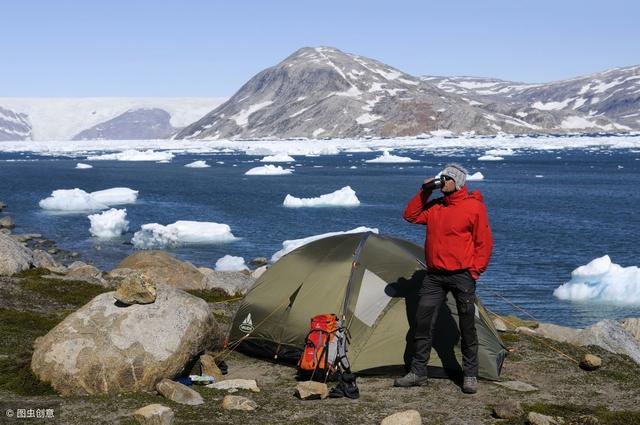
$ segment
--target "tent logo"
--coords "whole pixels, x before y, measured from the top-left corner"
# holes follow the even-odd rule
[[[244,332],[251,332],[254,330],[253,321],[252,323],[251,313],[249,313],[245,318],[241,324],[239,325],[239,329]]]

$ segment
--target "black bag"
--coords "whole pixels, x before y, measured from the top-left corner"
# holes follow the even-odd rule
[[[355,374],[348,372],[342,372],[340,376],[338,384],[329,392],[328,397],[333,398],[337,398],[346,397],[352,399],[359,399],[359,390],[356,383],[356,378]]]

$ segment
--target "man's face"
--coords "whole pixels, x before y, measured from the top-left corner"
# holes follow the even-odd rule
[[[445,194],[449,194],[455,192],[456,188],[455,186],[455,182],[451,177],[445,176],[444,175],[445,183],[441,188],[442,193]]]

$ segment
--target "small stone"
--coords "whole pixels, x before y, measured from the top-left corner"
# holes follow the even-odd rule
[[[515,328],[515,332],[520,334],[533,335],[537,335],[537,333],[535,330],[528,327],[522,326]]]
[[[560,425],[564,424],[564,420],[559,417],[553,417],[545,415],[535,412],[529,412],[527,416],[527,423],[531,425]]]
[[[252,271],[250,276],[255,279],[257,279],[268,270],[268,266],[264,265]]]
[[[150,404],[135,411],[133,414],[134,419],[141,425],[171,425],[174,421],[174,412],[169,407],[158,404]]]
[[[215,378],[216,383],[224,380],[224,377],[221,371],[217,365],[214,358],[210,355],[206,354],[200,355],[201,370],[201,374],[210,376]]]
[[[295,395],[302,400],[308,400],[323,399],[328,396],[328,389],[327,384],[313,381],[305,381],[297,384],[295,392]]]
[[[600,357],[590,354],[585,354],[582,358],[579,364],[580,368],[584,370],[591,371],[596,370],[600,368],[602,364],[602,360]]]
[[[4,203],[0,201],[0,213],[3,209],[7,208],[7,205]]]
[[[15,228],[15,224],[12,219],[11,217],[7,216],[0,219],[0,228],[12,229]]]
[[[254,401],[249,399],[245,397],[232,395],[226,395],[223,400],[222,407],[226,410],[232,410],[251,411],[255,410],[258,406]]]
[[[51,248],[47,250],[48,253],[52,255],[54,255],[58,253],[59,251],[59,249],[57,248]]]
[[[537,391],[538,388],[529,384],[519,381],[506,381],[502,382],[495,382],[495,384],[515,391],[524,392],[528,392]]]
[[[255,380],[245,379],[231,379],[217,382],[207,385],[205,387],[221,390],[230,390],[234,389],[236,390],[241,389],[246,390],[250,390],[254,392],[260,392],[260,391]]]
[[[18,242],[24,243],[37,238],[39,238],[42,236],[39,234],[19,234],[11,236]]]
[[[77,252],[72,252],[68,255],[70,256],[68,257],[75,258],[79,257],[80,254]]]
[[[496,418],[503,419],[513,419],[521,417],[524,413],[522,408],[520,402],[513,400],[505,400],[496,404],[493,408],[493,413]]]
[[[142,273],[136,272],[130,274],[121,280],[118,285],[115,293],[114,298],[124,304],[130,305],[135,304],[146,304],[153,303],[156,299],[156,285],[146,276]]]
[[[268,259],[265,257],[255,257],[250,261],[250,265],[255,267],[259,267],[264,266],[268,264]]]
[[[497,331],[501,332],[505,332],[508,330],[507,326],[503,320],[497,317],[493,319],[494,328],[495,327]]]
[[[387,417],[382,420],[381,425],[421,425],[422,421],[420,413],[416,410],[407,410],[400,412],[396,413]]]
[[[204,400],[200,394],[192,389],[182,384],[165,378],[163,379],[157,384],[156,389],[161,395],[168,399],[181,404],[194,405],[204,404]]]
[[[7,235],[10,235],[11,234],[11,230],[10,229],[0,228],[0,233]]]

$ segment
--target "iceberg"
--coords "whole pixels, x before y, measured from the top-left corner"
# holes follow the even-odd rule
[[[141,230],[135,233],[131,241],[136,249],[153,249],[169,247],[173,247],[185,244],[202,244],[230,242],[236,239],[228,225],[212,222],[186,221],[179,221],[165,226],[157,223],[149,223],[141,226]]]
[[[485,155],[478,157],[479,162],[480,161],[500,161],[504,160],[504,158],[500,156],[488,155]]]
[[[496,149],[493,149],[485,151],[485,155],[494,156],[511,156],[515,154],[514,150],[510,148],[506,148],[498,149],[500,148]]]
[[[42,209],[62,211],[94,211],[106,209],[112,206],[133,203],[137,201],[138,191],[127,188],[114,188],[88,193],[80,189],[77,188],[73,189],[61,189],[53,191],[50,196],[40,201],[39,205]]]
[[[79,163],[77,163],[75,169],[89,169],[93,168],[93,166],[89,164]]]
[[[188,164],[184,165],[184,167],[191,168],[206,168],[211,167],[205,162],[207,161],[199,160]]]
[[[229,255],[225,255],[216,261],[215,266],[215,271],[239,271],[248,269],[243,258]]]
[[[576,268],[571,274],[571,280],[556,288],[553,293],[558,299],[577,301],[596,301],[613,302],[627,304],[640,304],[640,268],[635,266],[623,267],[612,262],[608,254],[591,261],[587,264]]]
[[[126,219],[126,209],[110,209],[110,210],[88,216],[91,224],[90,229],[90,233],[97,238],[113,238],[119,236],[128,230],[129,223]]]
[[[287,194],[284,200],[283,205],[286,207],[296,208],[301,207],[309,207],[356,206],[360,204],[360,202],[356,195],[356,193],[350,186],[346,186],[329,194],[324,194],[315,198],[298,198],[291,195]]]
[[[283,256],[299,247],[300,247],[314,241],[324,238],[337,235],[344,234],[367,232],[372,232],[377,234],[380,231],[376,228],[370,228],[363,226],[362,226],[346,231],[340,231],[321,234],[311,236],[299,239],[289,240],[282,241],[283,248],[272,255],[271,262],[274,263]]]
[[[290,156],[284,153],[280,153],[270,156],[266,156],[259,161],[262,162],[267,162],[271,163],[276,162],[284,163],[288,162],[292,162],[296,161]]]
[[[410,163],[419,162],[419,160],[415,160],[408,157],[397,156],[392,154],[390,154],[388,150],[384,150],[382,155],[373,159],[367,160],[364,162],[371,163]]]
[[[484,175],[480,172],[476,172],[476,173],[469,175],[466,176],[466,181],[480,181],[484,180]]]
[[[99,191],[91,192],[90,195],[99,202],[100,202],[109,206],[119,205],[135,203],[139,192],[138,191],[123,187],[118,187]]]
[[[88,156],[87,160],[93,161],[98,160],[133,161],[168,161],[173,160],[174,154],[170,152],[159,152],[152,150],[141,151],[130,149],[132,150],[127,150],[117,153]]]
[[[267,165],[253,168],[244,173],[247,175],[286,175],[290,174],[294,171],[290,169],[284,169],[280,166],[276,166],[269,164]]]

